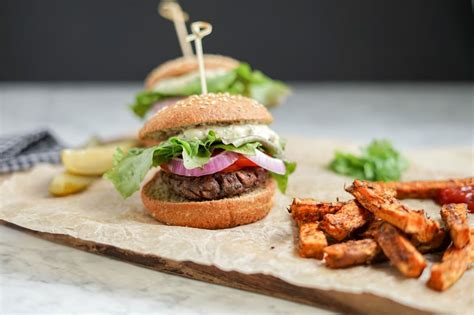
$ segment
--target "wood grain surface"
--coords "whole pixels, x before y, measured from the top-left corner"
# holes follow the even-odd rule
[[[208,266],[186,261],[176,261],[153,255],[145,255],[112,246],[74,238],[66,235],[40,232],[31,230],[0,220],[2,224],[15,229],[49,241],[69,246],[85,251],[105,256],[162,272],[211,283],[263,294],[300,303],[322,307],[344,313],[353,314],[402,314],[407,315],[432,314],[432,313],[412,308],[398,303],[389,299],[376,296],[372,294],[360,294],[348,293],[330,290],[322,290],[295,286],[275,277],[262,274],[246,274],[230,271],[224,271],[213,266]]]

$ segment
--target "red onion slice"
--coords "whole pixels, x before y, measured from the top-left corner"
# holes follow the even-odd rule
[[[178,158],[173,159],[167,164],[169,171],[175,174],[183,176],[188,176],[197,177],[216,173],[228,167],[236,162],[238,158],[238,154],[233,152],[227,151],[223,152],[210,158],[209,162],[204,165],[203,167],[191,169],[186,169],[184,166],[183,160]]]
[[[279,159],[271,157],[267,155],[259,150],[255,150],[256,154],[254,155],[245,155],[245,157],[253,162],[259,166],[269,171],[277,174],[284,175],[286,172],[286,167],[283,161]]]

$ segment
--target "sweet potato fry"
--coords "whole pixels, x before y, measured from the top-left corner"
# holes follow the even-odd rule
[[[432,252],[436,251],[440,251],[444,250],[449,246],[450,240],[447,233],[444,229],[440,228],[435,236],[434,236],[432,240],[426,243],[421,243],[413,237],[412,237],[411,241],[418,251],[423,254]]]
[[[369,238],[375,238],[375,234],[380,227],[383,222],[384,222],[382,219],[378,218],[374,218],[368,225],[366,230],[360,233],[359,237],[364,238],[362,239]]]
[[[376,183],[383,187],[391,189],[396,190],[396,197],[400,199],[405,199],[409,198],[416,199],[431,199],[436,198],[440,190],[448,188],[453,188],[457,187],[470,186],[474,185],[474,178],[470,178],[445,180],[427,181],[396,182],[380,183]]]
[[[416,238],[412,236],[410,240],[411,242],[421,254],[437,251],[440,251],[446,249],[450,243],[450,239],[444,229],[440,228],[439,229],[433,238],[429,242],[425,243],[420,243]],[[384,221],[378,218],[376,218],[370,222],[366,230],[359,234],[358,237],[364,238],[375,238],[375,234],[380,227],[384,222]]]
[[[437,222],[427,219],[422,211],[415,211],[411,210],[406,206],[402,204],[389,193],[385,193],[376,185],[361,181],[355,180],[352,186],[346,188],[346,190],[353,195],[362,206],[373,213],[377,217],[397,227],[406,233],[412,234],[416,234],[417,239],[421,242],[429,242],[434,236],[439,229]]]
[[[469,263],[474,263],[474,228],[471,228],[470,231],[470,242],[468,247],[467,247],[469,259]]]
[[[446,226],[449,231],[451,238],[455,247],[459,248],[463,248],[469,241],[470,237],[470,233],[468,219],[467,217],[468,209],[466,204],[447,204],[442,206],[440,213],[443,220]]]
[[[353,240],[342,243],[331,245],[324,249],[324,257],[326,266],[330,268],[343,268],[351,266],[369,263],[372,261],[381,253],[380,248],[373,239],[364,239],[355,241]]]
[[[328,244],[325,236],[323,232],[318,229],[319,223],[317,222],[311,222],[309,223],[302,223],[299,227],[299,240],[298,249],[300,257],[323,259],[324,249]]]
[[[334,213],[338,211],[344,204],[343,202],[336,202],[330,203],[318,202],[313,199],[306,198],[304,199],[294,198],[290,208],[291,215],[298,225],[305,222],[313,222],[321,220],[325,214]]]
[[[471,254],[474,249],[473,241],[463,248],[456,248],[453,243],[443,255],[441,263],[437,263],[432,266],[430,278],[427,283],[427,286],[438,291],[444,291],[453,285],[462,276],[469,266],[471,259]]]
[[[393,226],[387,223],[383,223],[375,235],[375,239],[378,244],[386,256],[388,257],[392,264],[396,266],[400,272],[406,276],[415,278],[419,277],[426,266],[426,262],[424,258],[408,240]]]
[[[343,205],[337,213],[325,215],[323,219],[320,223],[320,229],[333,238],[338,241],[340,241],[348,237],[352,232],[366,224],[371,219],[372,215],[371,213],[363,208],[354,200],[352,200]]]
[[[424,220],[424,224],[422,228],[418,231],[414,233],[413,234],[413,240],[415,240],[421,243],[428,243],[432,242],[433,238],[437,236],[439,233],[441,229],[440,224],[436,221],[425,217],[424,215],[424,211],[418,212],[423,216]]]

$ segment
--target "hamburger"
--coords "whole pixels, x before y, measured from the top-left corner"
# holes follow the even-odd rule
[[[279,81],[272,80],[259,71],[253,70],[248,64],[240,62],[232,58],[218,55],[204,55],[204,62],[206,70],[206,79],[209,92],[220,93],[240,94],[252,98],[269,107],[276,105],[285,99],[290,93],[288,86]],[[165,62],[152,71],[145,79],[145,90],[137,94],[135,101],[131,108],[137,116],[143,118],[149,113],[171,104],[184,97],[201,93],[198,62],[194,55],[193,57],[182,57]]]
[[[226,93],[195,95],[183,99],[162,108],[150,118],[139,132],[139,139],[146,141],[150,140],[160,144],[151,147],[130,149],[126,154],[118,148],[114,157],[115,161],[114,167],[106,173],[105,177],[111,181],[119,193],[125,198],[140,190],[141,185],[150,170],[159,167],[153,176],[141,189],[141,198],[145,207],[155,219],[165,224],[210,229],[228,228],[254,222],[266,216],[272,207],[274,193],[277,187],[284,193],[286,189],[288,177],[295,169],[295,164],[284,160],[284,143],[276,133],[268,127],[272,120],[272,116],[265,107],[255,100],[239,95],[233,95]]]

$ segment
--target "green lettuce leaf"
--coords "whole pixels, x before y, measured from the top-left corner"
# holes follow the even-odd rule
[[[349,153],[336,152],[334,158],[329,166],[331,170],[337,173],[350,176],[354,178],[373,181],[395,181],[399,180],[402,174],[408,167],[408,163],[406,159],[401,156],[399,152],[395,150],[390,142],[386,140],[374,140],[366,147],[362,148],[360,157]]]
[[[243,91],[239,93],[254,99],[268,107],[275,106],[290,94],[290,88],[282,82],[271,79],[258,70],[252,70],[250,66],[246,63],[242,63],[234,70],[237,75],[237,81],[241,83],[244,87]]]
[[[201,94],[201,85],[200,78],[196,77],[185,84],[178,84],[161,87],[161,88],[154,91],[163,95],[172,97],[181,96],[186,96],[198,94]],[[206,81],[207,83],[208,92],[214,92],[212,93],[222,92],[226,91],[229,86],[235,81],[236,77],[236,73],[231,71],[219,75],[208,77]]]
[[[270,173],[277,183],[277,185],[279,189],[282,193],[285,193],[287,189],[289,175],[291,175],[296,169],[296,163],[287,161],[284,161],[286,168],[286,173],[283,175],[278,174],[274,173]]]
[[[284,83],[277,81],[268,81],[258,84],[253,84],[249,85],[249,91],[248,96],[253,99],[254,99],[268,107],[276,106],[284,99],[289,95],[290,91],[288,87]]]
[[[155,103],[164,99],[168,97],[160,93],[151,91],[142,91],[136,96],[134,104],[130,105],[130,107],[135,114],[140,118],[144,118],[145,116],[151,108]]]
[[[177,137],[172,137],[166,141],[157,146],[145,149],[133,148],[126,155],[118,148],[114,156],[114,167],[103,176],[111,181],[123,197],[128,197],[140,188],[140,185],[148,171],[152,168],[168,162],[175,157],[182,157],[184,166],[189,169],[201,167],[208,162],[214,149],[221,149],[245,154],[254,155],[256,149],[261,145],[257,143],[247,143],[237,147],[230,145],[224,145],[220,140],[216,138],[214,132],[211,131],[205,140],[184,140]]]
[[[222,149],[226,151],[230,151],[238,153],[245,155],[256,155],[255,150],[262,146],[261,145],[261,144],[257,142],[253,143],[247,143],[237,147],[231,144],[218,144],[213,146],[214,149]]]
[[[111,181],[114,185],[117,191],[125,198],[131,195],[140,188],[140,185],[146,175],[153,165],[153,160],[154,150],[150,149],[146,149],[142,150],[138,149],[129,151],[125,156],[118,147],[116,153],[114,156],[114,167],[105,174],[104,177]]]
[[[202,140],[195,139],[191,140],[186,140],[176,137],[172,137],[166,141],[156,146],[149,148],[136,148],[129,150],[127,154],[118,148],[114,156],[114,167],[107,172],[104,177],[111,181],[119,193],[125,198],[130,196],[135,192],[139,190],[140,186],[148,171],[152,168],[168,162],[175,157],[182,157],[184,166],[188,169],[201,167],[207,163],[211,157],[213,150],[217,149],[235,152],[247,155],[255,155],[255,150],[261,149],[261,144],[257,142],[249,142],[237,147],[230,144],[223,144],[221,140],[216,137],[214,132],[210,131],[206,139]],[[286,162],[288,172],[284,175],[273,174],[281,191],[285,192],[288,179],[288,175],[294,171],[294,164]]]
[[[276,105],[289,95],[290,91],[289,87],[282,82],[273,80],[268,77],[258,70],[252,70],[250,66],[245,63],[241,63],[238,67],[226,73],[208,78],[207,83],[208,91],[214,93],[222,93],[227,92],[231,94],[239,94],[247,96],[254,99],[267,106],[272,106]],[[170,86],[154,91],[145,91],[141,92],[136,96],[135,101],[130,107],[138,117],[143,118],[156,102],[164,100],[168,98],[189,96],[201,93],[200,79],[198,77],[184,84]]]

